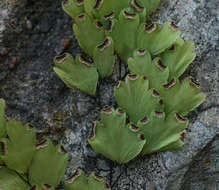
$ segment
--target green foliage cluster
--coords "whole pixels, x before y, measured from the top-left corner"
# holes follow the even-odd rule
[[[37,144],[36,137],[36,132],[34,128],[28,124],[24,125],[21,122],[13,120],[7,122],[4,115],[5,103],[3,99],[0,99],[0,153],[1,151],[0,158],[0,189],[5,190],[51,190],[55,189],[64,175],[66,166],[68,158],[68,154],[61,145],[54,146],[50,140],[46,140],[39,144]]]
[[[201,91],[200,85],[195,82],[189,77],[181,80],[182,75],[195,58],[195,47],[193,41],[185,41],[181,38],[179,28],[172,22],[167,22],[161,27],[156,23],[146,24],[150,14],[158,7],[160,0],[65,0],[62,5],[64,10],[74,19],[73,29],[79,44],[86,54],[90,57],[90,61],[81,55],[77,55],[75,59],[67,53],[54,58],[55,65],[54,70],[68,87],[78,89],[92,96],[96,95],[96,89],[99,77],[103,78],[109,77],[113,74],[118,55],[123,62],[128,65],[130,73],[126,76],[125,81],[119,81],[113,91],[119,108],[107,107],[101,111],[101,121],[94,122],[92,134],[88,141],[95,151],[118,163],[126,163],[133,159],[140,154],[145,155],[156,152],[179,149],[184,143],[184,137],[188,121],[185,116],[201,104],[206,97]],[[0,190],[53,190],[58,186],[64,175],[67,164],[68,154],[61,145],[54,146],[49,139],[37,144],[35,129],[28,124],[24,125],[18,121],[5,121],[5,101],[0,98]],[[65,182],[65,190],[99,190],[110,189],[103,178],[93,172],[87,179],[83,171],[79,170]]]
[[[0,98],[0,190],[54,190],[59,184],[65,173],[68,159],[68,154],[61,145],[54,146],[50,140],[45,140],[37,145],[35,129],[29,124],[23,125],[21,122],[13,120],[7,122],[5,118],[5,101]],[[66,190],[101,190],[106,189],[110,190],[103,178],[93,173],[90,176],[87,182],[85,175],[82,171],[78,170],[75,175],[66,181],[65,186]]]
[[[68,179],[65,185],[66,190],[109,190],[112,188],[108,187],[108,186],[103,178],[104,177],[99,176],[95,173],[90,174],[90,175],[87,179],[84,173],[84,172],[79,169],[78,169],[72,177]]]
[[[78,61],[78,55],[75,62],[74,62],[72,57],[68,54],[59,56],[54,59],[55,65],[54,70],[65,83],[72,88],[76,88],[90,95],[95,95],[99,75],[102,78],[112,76],[116,62],[116,57],[115,52],[119,55],[122,60],[126,62],[129,57],[132,57],[133,51],[138,48],[145,48],[145,44],[153,40],[155,46],[160,39],[171,31],[175,37],[179,36],[179,31],[171,28],[167,23],[160,31],[157,25],[157,30],[150,35],[144,35],[143,33],[145,22],[151,12],[155,10],[159,4],[160,0],[110,0],[65,0],[62,5],[64,10],[73,18],[75,22],[73,25],[74,32],[79,44],[84,51],[92,58],[93,62],[88,61],[83,58]],[[164,43],[160,44],[157,48],[151,48],[151,51],[157,53],[174,41],[173,37],[168,37],[171,39]]]
[[[186,127],[188,126],[188,120],[184,118],[187,114],[201,104],[204,100],[205,96],[201,91],[200,86],[189,77],[182,80],[179,79],[195,58],[195,47],[193,41],[184,41],[180,36],[179,28],[172,22],[167,22],[160,26],[157,23],[147,24],[150,13],[157,9],[160,0],[67,0],[62,3],[63,8],[74,20],[73,29],[79,44],[86,54],[89,55],[92,61],[88,61],[80,55],[76,57],[76,61],[67,53],[54,58],[55,65],[54,70],[59,76],[69,87],[78,89],[90,95],[95,95],[99,76],[102,78],[111,76],[113,74],[117,54],[126,65],[127,63],[130,73],[126,77],[125,81],[119,81],[114,90],[115,98],[119,107],[120,108],[116,109],[109,107],[101,112],[101,122],[94,122],[93,133],[89,139],[89,142],[93,149],[111,160],[121,163],[126,163],[140,154],[144,155],[156,152],[170,150],[174,150],[182,146]]]

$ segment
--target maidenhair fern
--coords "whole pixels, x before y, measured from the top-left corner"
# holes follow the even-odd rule
[[[73,25],[74,32],[79,44],[84,51],[92,58],[95,68],[89,69],[92,70],[96,69],[102,79],[103,78],[108,77],[113,74],[113,69],[116,62],[114,51],[118,54],[123,61],[127,61],[128,58],[132,56],[134,50],[138,48],[138,44],[141,43],[142,37],[141,25],[143,26],[148,17],[149,14],[156,9],[159,3],[159,0],[152,1],[142,0],[67,0],[62,3],[63,8],[75,21]],[[85,71],[71,68],[73,67],[66,63],[66,66],[61,66],[55,58],[55,65],[54,70],[66,84],[72,88],[76,88],[90,95],[95,95],[97,83],[93,81],[92,84],[87,82],[79,82],[79,78],[73,76],[82,75]],[[158,28],[153,35],[144,35],[144,41],[150,40],[155,36],[159,41],[159,38],[168,33],[169,30],[173,31],[174,35],[177,36],[179,32],[174,30],[170,29],[165,25],[161,31]],[[167,45],[174,41],[173,36],[170,35],[168,42],[161,44],[159,48],[163,48]],[[83,85],[90,86],[90,88],[84,89]],[[69,68],[68,72],[65,70]],[[85,78],[81,81],[87,80]]]
[[[19,173],[23,174],[26,173],[31,163],[34,153],[35,155],[36,149],[35,147],[36,143],[36,136],[35,129],[30,127],[29,125],[22,126],[24,125],[20,122],[16,121],[9,121],[6,128],[7,132],[8,138],[2,138],[0,142],[2,146],[2,155],[0,156],[3,161],[7,166],[10,169],[12,169]]]
[[[54,57],[55,66],[54,70],[68,87],[78,89],[95,97],[99,75],[101,78],[110,77],[113,73],[116,62],[116,53],[128,67],[130,72],[126,77],[125,81],[119,81],[114,89],[114,93],[118,108],[109,107],[101,111],[101,121],[94,122],[93,131],[88,141],[95,151],[118,163],[126,163],[133,159],[139,154],[144,155],[156,152],[179,149],[184,143],[184,137],[188,121],[185,116],[201,104],[206,97],[201,91],[201,87],[189,77],[181,80],[182,75],[195,58],[195,47],[193,41],[184,41],[180,36],[179,28],[172,22],[165,22],[162,27],[158,23],[147,24],[150,14],[158,7],[160,0],[65,0],[62,5],[64,10],[74,19],[73,29],[79,44],[84,51],[90,57],[89,61],[81,55],[77,55],[75,59],[68,53]],[[18,121],[6,121],[4,113],[5,105],[4,100],[0,99],[0,189],[5,190],[54,190],[59,184],[64,175],[68,157],[68,154],[61,145],[54,146],[50,140],[46,140],[36,145],[36,133],[34,128],[28,124],[24,125]],[[87,178],[82,171],[78,170],[65,184],[66,190],[97,190],[110,189],[103,178],[93,173]]]
[[[53,190],[57,186],[64,175],[67,163],[68,157],[68,153],[64,150],[62,146],[54,146],[50,140],[46,140],[40,144],[36,144],[36,133],[34,128],[28,124],[24,125],[18,121],[12,121],[6,122],[5,117],[3,112],[5,105],[4,100],[0,99],[1,104],[0,105],[0,127],[1,131],[0,136],[4,138],[0,138],[1,152],[0,157],[1,161],[0,172],[0,189],[7,190]],[[3,129],[7,132],[2,134]]]
[[[136,157],[141,151],[146,141],[141,133],[139,133],[139,128],[133,123],[126,124],[126,113],[120,109],[115,110],[110,107],[105,109],[101,112],[101,123],[97,122],[94,123],[93,134],[90,136],[89,141],[90,145],[98,152],[109,158],[114,161],[121,163],[125,163]]]
[[[140,152],[144,155],[160,151],[174,150],[180,147],[184,144],[182,137],[189,122],[183,117],[200,105],[204,101],[205,96],[201,91],[200,86],[190,78],[180,80],[179,78],[185,71],[195,58],[195,50],[194,43],[190,41],[184,41],[180,36],[179,28],[172,22],[165,22],[162,27],[158,23],[146,24],[150,14],[158,7],[159,0],[67,0],[63,2],[63,8],[75,21],[73,26],[74,32],[80,46],[90,57],[93,61],[93,65],[89,67],[78,68],[73,66],[74,62],[72,58],[67,58],[66,54],[56,57],[54,70],[69,87],[73,87],[95,96],[98,74],[103,78],[112,75],[115,62],[115,57],[114,52],[116,52],[123,62],[127,64],[130,72],[124,82],[120,80],[114,90],[116,100],[119,107],[116,111],[112,108],[101,111],[101,122],[95,122],[93,129],[93,133],[89,139],[89,142],[93,149],[111,160],[121,163],[125,163],[137,156]],[[127,118],[131,123],[126,123]]]
[[[1,149],[1,153],[0,157],[2,161],[0,169],[0,189],[7,190],[13,190],[11,189],[20,190],[37,190],[41,189],[50,190],[54,189],[60,182],[60,181],[64,175],[67,163],[68,155],[61,146],[55,146],[48,140],[43,143],[36,145],[35,132],[33,128],[31,128],[27,125],[23,126],[20,122],[11,121],[7,126],[8,135],[10,139],[0,139]]]
[[[63,54],[63,55],[55,57],[54,62],[56,63],[56,67],[54,69],[55,71],[65,83],[65,84],[71,88],[76,88],[82,91],[91,95],[94,95],[96,91],[96,87],[98,79],[98,74],[95,67],[81,55],[77,56],[75,62],[71,55],[67,53]]]
[[[149,80],[144,76],[133,75],[129,74],[126,78],[124,82],[119,81],[117,86],[116,86],[114,90],[115,92],[115,98],[118,104],[118,106],[126,111],[129,117],[130,121],[134,122],[136,125],[139,120],[143,119],[146,115],[149,115],[152,111],[156,110],[159,111],[163,111],[163,105],[157,91],[153,89],[149,89]]]
[[[5,101],[0,98],[0,190],[55,190],[64,176],[68,158],[68,154],[65,150],[62,145],[55,146],[48,138],[37,144],[35,128],[28,124],[24,125],[21,122],[13,120],[7,122],[5,118]],[[84,173],[79,172],[73,177],[66,181],[66,190],[101,190],[106,189],[110,190],[103,178],[93,173],[90,176],[87,182]]]
[[[68,179],[65,183],[65,186],[66,190],[110,190],[110,188],[107,184],[103,178],[104,177],[99,176],[95,173],[90,174],[90,175],[87,179],[84,172],[79,169],[78,169],[72,177]]]

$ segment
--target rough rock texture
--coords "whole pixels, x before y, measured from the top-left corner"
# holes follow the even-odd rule
[[[0,14],[0,42],[2,42],[3,35],[3,31],[6,29],[4,20],[7,18],[8,14],[8,10],[5,4],[1,3],[3,4],[0,4],[0,11],[1,9]]]
[[[186,140],[186,144],[180,151],[160,153],[142,158],[138,158],[125,165],[118,165],[95,153],[87,143],[87,139],[91,131],[91,121],[99,118],[99,112],[105,105],[116,105],[113,95],[113,87],[117,80],[124,77],[126,70],[125,65],[118,65],[117,74],[108,80],[99,81],[97,94],[96,98],[88,96],[78,91],[69,89],[62,83],[52,69],[53,57],[63,51],[62,40],[67,38],[70,45],[67,50],[75,55],[81,51],[73,35],[71,24],[72,20],[61,10],[61,0],[20,0],[15,3],[6,4],[4,0],[0,4],[0,37],[2,33],[0,44],[0,96],[7,101],[7,115],[9,119],[18,119],[35,125],[39,133],[38,137],[47,136],[51,137],[55,143],[63,143],[65,147],[70,153],[70,162],[66,176],[72,174],[76,168],[81,167],[88,173],[95,171],[106,177],[113,190],[219,190],[219,161],[218,157],[219,151],[219,78],[218,35],[219,29],[218,24],[218,0],[163,0],[160,8],[153,19],[159,18],[159,22],[162,23],[167,20],[173,20],[181,27],[183,38],[195,41],[197,48],[197,58],[185,75],[191,75],[201,83],[207,96],[206,102],[190,115],[190,124]]]

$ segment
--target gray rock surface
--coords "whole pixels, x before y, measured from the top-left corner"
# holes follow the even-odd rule
[[[91,121],[99,118],[99,112],[105,105],[116,105],[113,95],[113,87],[118,79],[124,76],[126,69],[123,65],[117,68],[117,74],[110,79],[99,81],[97,97],[93,98],[75,90],[68,89],[60,80],[52,70],[53,57],[62,51],[61,39],[72,39],[72,44],[67,51],[71,52],[74,56],[81,51],[73,34],[71,26],[72,20],[62,11],[59,0],[21,0],[8,9],[4,1],[0,3],[0,33],[2,37],[0,43],[0,52],[8,52],[0,54],[0,96],[7,101],[7,118],[12,119],[17,119],[33,124],[37,129],[39,139],[43,136],[49,136],[56,143],[63,143],[65,147],[70,153],[70,159],[66,177],[71,174],[80,166],[88,174],[94,170],[105,177],[114,190],[219,190],[219,157],[219,72],[218,41],[219,25],[218,20],[219,16],[218,12],[219,4],[217,0],[163,0],[159,9],[153,19],[159,18],[160,23],[173,19],[179,26],[182,31],[183,38],[187,40],[194,40],[197,47],[197,58],[185,75],[191,75],[201,83],[208,99],[195,111],[189,115],[190,123],[185,146],[180,150],[173,152],[158,153],[147,157],[139,157],[125,165],[118,165],[106,159],[93,151],[86,141],[91,131]]]
[[[1,3],[3,4],[0,4],[0,11],[1,9],[0,14],[0,42],[2,42],[3,35],[3,31],[4,32],[6,28],[4,20],[7,18],[8,14],[8,10],[5,4]],[[2,50],[0,51],[0,55],[3,55]]]

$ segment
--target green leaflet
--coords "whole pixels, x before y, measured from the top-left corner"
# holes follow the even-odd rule
[[[113,40],[114,40],[115,48],[116,51],[119,55],[123,61],[127,61],[128,58],[132,56],[133,52],[136,48],[137,44],[136,43],[137,35],[136,35],[140,21],[139,15],[135,13],[129,9],[124,9],[126,10],[122,10],[119,16],[119,18],[118,20],[114,19],[112,21],[112,31],[113,32],[109,31],[109,35],[112,36]]]
[[[5,105],[6,107],[5,102],[3,99],[0,99],[0,138],[4,138],[6,135],[6,127],[5,112]]]
[[[65,151],[62,146],[54,146],[50,140],[47,140],[37,146],[37,150],[35,154],[31,165],[29,169],[29,180],[32,185],[38,184],[39,185],[48,184],[48,185],[56,187],[60,182],[60,181],[64,175],[66,166],[67,166],[68,155]]]
[[[83,4],[84,4],[83,0],[65,0],[64,2],[63,0],[62,6],[64,11],[73,18],[75,18],[79,15],[84,12],[84,8]]]
[[[110,159],[119,163],[127,163],[138,155],[141,151],[145,143],[145,140],[142,134],[138,133],[139,128],[133,124],[126,124],[126,114],[120,109],[115,110],[111,107],[106,109],[101,112],[101,123],[95,123],[94,125],[93,132],[92,136],[88,140],[93,149],[97,152],[101,154]]]
[[[166,22],[160,29],[158,24],[153,24],[148,27],[147,28],[146,24],[141,24],[140,29],[139,27],[139,32],[137,40],[137,47],[141,49],[145,49],[149,51],[152,55],[156,55],[161,53],[166,49],[170,47],[180,36],[180,32],[177,26],[176,26],[171,22]]]
[[[148,17],[150,13],[155,11],[158,7],[160,3],[160,0],[137,0],[137,2],[141,2],[141,4],[145,7],[147,11],[147,12]]]
[[[131,7],[133,7],[134,12],[138,14],[140,18],[140,23],[145,23],[146,21],[147,15],[147,11],[145,7],[140,3],[138,1],[140,0],[132,0],[131,3]]]
[[[6,130],[8,138],[4,138],[0,139],[1,154],[0,157],[5,163],[0,163],[6,165],[6,167],[0,167],[0,189],[3,190],[54,190],[53,186],[57,186],[64,174],[67,163],[68,155],[62,146],[58,146],[54,147],[51,141],[46,141],[36,146],[36,133],[34,128],[27,124],[25,125],[18,121],[9,121],[6,126]],[[28,184],[34,185],[30,188]],[[0,102],[3,102],[2,98]],[[2,113],[2,118],[4,115]]]
[[[99,22],[94,22],[87,14],[83,13],[75,18],[75,24],[73,25],[74,33],[78,41],[81,48],[91,57],[93,56],[93,50],[97,45],[102,43],[104,41],[105,37],[104,30],[103,32],[102,27]]]
[[[159,91],[160,87],[164,84],[167,83],[169,75],[169,69],[162,63],[161,59],[157,57],[152,61],[151,62],[151,57],[149,53],[145,50],[141,49],[143,50],[138,50],[134,51],[133,57],[128,59],[128,66],[131,73],[139,75],[146,76],[149,80],[149,87],[152,88],[153,88]]]
[[[1,139],[1,143],[4,148],[3,152],[2,153],[1,158],[4,162],[8,168],[12,169],[22,174],[24,174],[28,169],[31,163],[32,158],[35,152],[36,137],[35,133],[35,129],[34,129],[28,125],[22,126],[24,125],[20,122],[16,121],[11,121],[7,123],[7,133],[9,137],[9,139]]]
[[[151,112],[155,110],[159,110],[159,111],[163,110],[162,102],[157,91],[153,89],[149,89],[149,82],[146,77],[142,76],[134,75],[128,75],[125,82],[119,82],[119,83],[115,88],[115,98],[117,102],[118,106],[125,110],[129,117],[131,122],[135,123],[136,124],[139,120],[143,119],[146,115],[150,115]]]
[[[87,14],[93,17],[101,20],[105,19],[104,16],[106,17],[112,13],[115,17],[119,17],[118,16],[121,10],[127,7],[128,7],[130,0],[94,0],[85,0],[85,10]]]
[[[98,74],[95,67],[89,62],[88,61],[84,59],[82,55],[77,55],[76,60],[75,62],[73,58],[70,54],[66,53],[64,55],[58,56],[54,58],[55,65],[54,70],[68,87],[72,88],[76,88],[86,93],[91,95],[95,95],[98,78]]]
[[[173,46],[182,46],[185,42],[180,36],[174,43]],[[170,50],[172,48],[171,46]]]
[[[173,45],[173,47],[168,50],[165,51],[161,56],[162,61],[164,65],[168,66],[170,74],[169,75],[169,79],[176,78],[180,77],[185,71],[188,66],[192,63],[196,56],[195,51],[195,47],[194,42],[190,41],[186,41],[188,42],[183,42],[183,44],[181,45]]]
[[[69,179],[66,181],[65,186],[66,190],[110,190],[110,189],[107,185],[105,181],[102,177],[98,176],[94,173],[91,174],[87,179],[83,171],[79,170],[77,170],[75,174]]]
[[[119,0],[121,1],[115,0],[99,0],[99,2],[103,1],[103,2],[99,9],[99,14],[102,15],[108,15],[113,12],[115,15],[115,17],[119,17],[117,16],[119,15],[121,10],[127,7],[128,7],[129,3],[129,0]],[[98,7],[97,5],[97,9],[98,11]],[[95,4],[98,5],[98,4],[99,3]]]
[[[40,185],[35,185],[30,188],[29,190],[54,190],[56,189],[52,186],[48,184],[44,184],[42,185],[38,186]]]
[[[102,44],[98,45],[94,50],[93,57],[94,63],[96,66],[99,73],[101,77],[101,78],[108,77],[111,75],[112,75],[115,63],[114,46],[112,38],[108,37],[107,37]]]
[[[95,18],[96,13],[97,14],[95,10],[94,9],[95,3],[96,5],[96,0],[84,0],[84,7],[86,14],[88,14],[91,18]]]
[[[82,171],[78,169],[72,177],[68,179],[65,183],[65,186],[66,190],[88,190],[89,184],[88,186],[88,181],[83,171]]]
[[[164,112],[160,112],[156,111],[151,113],[150,117],[138,123],[141,133],[143,133],[146,139],[147,140],[142,152],[143,155],[166,150],[172,150],[178,148],[183,145],[183,143],[180,139],[181,136],[183,132],[188,124],[188,121],[180,116],[180,115],[174,112],[172,112],[165,117],[165,116]]]
[[[180,148],[184,145],[184,139],[185,131],[183,131],[180,135],[179,139],[176,141],[172,143],[171,143],[168,145],[160,149],[159,151],[168,151],[172,150],[172,151],[176,150]]]
[[[13,171],[5,167],[0,167],[0,189],[3,190],[29,190],[30,186],[29,188],[28,184],[23,181],[16,173],[16,172]]]
[[[5,102],[3,99],[0,99],[0,139],[6,137],[6,126],[5,111],[5,105],[6,107]],[[3,162],[1,158],[1,155],[0,157],[0,164],[4,163]],[[2,147],[0,145],[0,151],[2,151]]]
[[[200,86],[189,78],[185,78],[181,84],[178,79],[173,79],[168,83],[164,85],[163,86],[160,90],[161,98],[162,96],[165,106],[165,113],[169,113],[175,110],[176,111],[181,114],[184,115],[193,110],[197,107],[205,100],[205,95],[199,91],[201,91],[201,90]]]

